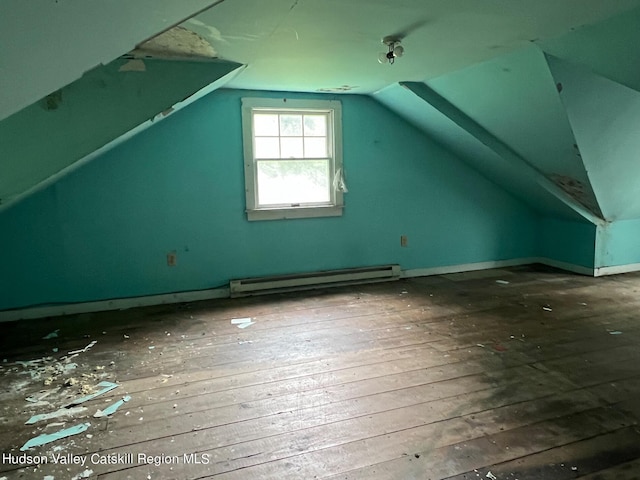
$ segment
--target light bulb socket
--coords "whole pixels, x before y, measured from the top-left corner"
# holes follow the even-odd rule
[[[388,47],[388,51],[385,53],[381,53],[378,58],[379,63],[387,63],[392,64],[395,62],[395,58],[401,57],[404,53],[404,48],[400,45],[401,39],[397,37],[393,36],[387,36],[382,39],[382,43]]]

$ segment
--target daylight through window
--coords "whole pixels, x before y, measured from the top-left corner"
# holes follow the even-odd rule
[[[341,215],[342,210],[342,195],[343,191],[340,132],[341,114],[340,103],[335,101],[315,101],[243,98],[243,120],[245,155],[245,178],[247,194],[247,211],[249,220]]]

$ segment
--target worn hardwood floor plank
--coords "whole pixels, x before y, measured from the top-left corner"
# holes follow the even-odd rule
[[[538,267],[517,268],[401,280],[396,282],[266,296],[154,307],[0,324],[0,346],[4,362],[0,363],[0,443],[2,453],[15,455],[28,438],[88,422],[87,432],[28,450],[29,454],[117,455],[138,452],[179,459],[175,464],[128,462],[38,466],[2,462],[0,478],[69,478],[82,473],[103,479],[246,478],[335,478],[408,479],[479,478],[491,470],[499,479],[526,478],[638,478],[637,424],[640,414],[637,399],[640,392],[640,325],[638,321],[640,274],[592,279]],[[32,414],[51,412],[105,380],[117,382],[118,388],[83,404],[88,409],[71,417],[23,425]],[[107,420],[92,415],[126,395],[132,398]],[[257,323],[239,330],[230,319],[251,317]],[[24,400],[30,395],[45,396],[37,403]],[[67,352],[88,347],[71,358]],[[578,470],[557,467],[574,463]],[[76,385],[62,386],[74,378]]]

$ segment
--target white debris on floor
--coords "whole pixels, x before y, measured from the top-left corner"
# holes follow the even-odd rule
[[[236,325],[239,329],[244,329],[256,323],[254,322],[252,318],[237,318],[231,319],[231,324]]]

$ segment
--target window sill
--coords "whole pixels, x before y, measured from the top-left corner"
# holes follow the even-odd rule
[[[321,207],[299,207],[289,208],[263,209],[247,210],[247,217],[249,221],[266,220],[297,219],[298,218],[310,218],[327,217],[342,216],[343,210],[343,206],[323,206]]]

